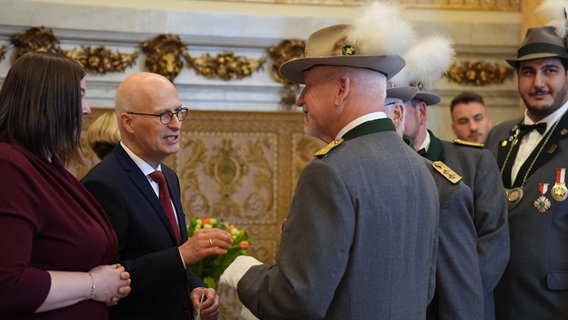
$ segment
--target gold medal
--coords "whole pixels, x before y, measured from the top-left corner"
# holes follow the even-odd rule
[[[511,209],[517,205],[519,203],[523,196],[523,192],[522,188],[518,187],[516,188],[509,189],[505,188],[506,197],[508,201],[508,205],[509,209]]]
[[[545,197],[548,187],[549,183],[540,183],[539,186],[539,190],[541,194],[534,202],[534,206],[540,213],[544,213],[551,207],[551,203],[550,200]]]
[[[567,188],[564,181],[565,175],[565,168],[557,168],[557,172],[556,181],[554,185],[551,190],[551,195],[554,200],[560,202],[560,201],[564,201],[568,197]]]

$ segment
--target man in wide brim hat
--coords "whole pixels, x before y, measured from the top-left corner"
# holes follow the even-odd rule
[[[562,39],[557,35],[555,27],[551,26],[543,26],[545,27],[529,28],[526,33],[525,38],[517,52],[517,58],[513,59],[505,59],[513,68],[518,68],[520,62],[530,60],[556,57],[564,60],[568,60],[568,53]]]
[[[304,72],[316,66],[324,65],[329,66],[341,66],[370,69],[384,74],[388,80],[398,73],[405,65],[404,59],[399,56],[393,55],[383,55],[379,52],[365,52],[359,48],[357,43],[347,43],[347,34],[352,26],[347,24],[339,24],[320,29],[311,34],[308,39],[305,51],[305,57],[291,60],[284,63],[280,68],[280,72],[283,77],[291,81],[298,83],[304,83]]]

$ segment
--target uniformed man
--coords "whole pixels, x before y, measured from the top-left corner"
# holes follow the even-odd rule
[[[452,142],[442,141],[426,128],[427,106],[438,104],[441,100],[436,94],[428,92],[417,92],[414,98],[404,103],[407,111],[404,135],[413,141],[413,146],[417,152],[432,161],[443,161],[461,175],[465,184],[469,186],[473,194],[474,204],[474,219],[478,239],[477,243],[481,276],[485,295],[485,303],[484,307],[486,320],[495,319],[494,310],[493,291],[504,271],[509,258],[509,233],[507,215],[507,205],[502,190],[503,186],[494,157],[486,150],[482,149],[482,145],[458,141]]]
[[[483,97],[475,92],[466,91],[459,94],[453,98],[450,104],[451,123],[452,129],[457,138],[461,140],[483,144],[492,125],[492,121],[488,113]]]
[[[528,29],[524,42],[519,46],[517,58],[506,61],[517,70],[518,90],[526,108],[524,117],[503,122],[489,132],[487,146],[496,156],[508,197],[511,244],[511,258],[504,275],[494,292],[498,319],[568,319],[568,206],[565,176],[568,165],[568,93],[568,52],[565,47],[566,41],[557,34],[566,32],[549,26]],[[559,8],[558,12],[564,14],[563,8]]]
[[[391,51],[395,47],[383,42],[380,46],[370,42],[368,30],[387,30],[405,38],[406,34],[393,29],[393,25],[400,24],[400,17],[389,10],[369,8],[367,19],[355,19],[360,22],[380,23],[381,27],[364,25],[335,25],[315,31],[307,40],[306,57],[289,61],[282,65],[281,72],[286,79],[306,85],[296,103],[305,114],[305,132],[331,144],[306,166],[300,177],[282,233],[275,263],[256,265],[250,257],[240,256],[227,269],[219,281],[236,289],[241,302],[259,319],[389,319],[394,320],[425,319],[427,305],[431,296],[436,260],[439,201],[432,175],[418,155],[397,136],[393,123],[384,112],[386,81],[403,67],[404,61]]]
[[[436,287],[434,299],[429,305],[427,319],[435,320],[462,320],[466,319],[475,320],[483,319],[483,311],[484,297],[481,280],[477,250],[477,236],[474,223],[473,195],[470,189],[461,181],[461,177],[441,161],[432,162],[422,157],[423,161],[430,169],[436,182],[440,199],[440,220],[438,240],[438,254],[436,274]],[[398,88],[387,89],[387,98],[385,102],[386,115],[394,122],[398,134],[402,138],[404,129],[405,113],[403,101],[412,99],[418,90],[413,87]]]
[[[479,144],[461,142],[461,141],[450,142],[439,140],[426,126],[428,106],[439,104],[441,97],[424,89],[434,83],[450,64],[453,56],[453,50],[449,40],[441,36],[423,38],[416,42],[404,56],[408,65],[390,81],[397,91],[410,86],[417,88],[415,95],[405,102],[405,126],[403,134],[412,141],[412,145],[417,152],[432,161],[442,161],[463,177],[463,182],[472,190],[474,203],[474,221],[478,238],[477,247],[481,276],[485,298],[484,308],[485,320],[494,319],[493,291],[504,271],[509,258],[509,235],[507,215],[507,207],[498,170],[493,156]]]

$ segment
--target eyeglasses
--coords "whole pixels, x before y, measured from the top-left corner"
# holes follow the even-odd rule
[[[183,121],[187,116],[188,112],[188,108],[186,107],[179,107],[181,108],[177,108],[173,111],[167,110],[162,112],[158,114],[143,113],[133,112],[125,112],[128,114],[138,115],[151,116],[158,117],[160,118],[160,122],[164,125],[168,125],[172,120],[174,115],[175,114],[179,121]]]

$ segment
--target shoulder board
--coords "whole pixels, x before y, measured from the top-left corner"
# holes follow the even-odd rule
[[[467,141],[459,139],[454,139],[454,144],[466,146],[479,148],[483,148],[484,146],[484,144],[480,143]]]
[[[333,149],[341,144],[344,140],[341,138],[337,140],[335,140],[333,141],[326,146],[319,150],[315,153],[314,154],[315,157],[324,157]]]
[[[453,184],[455,184],[461,181],[462,177],[455,172],[449,167],[444,163],[441,161],[436,161],[432,163],[432,165],[438,172]]]

